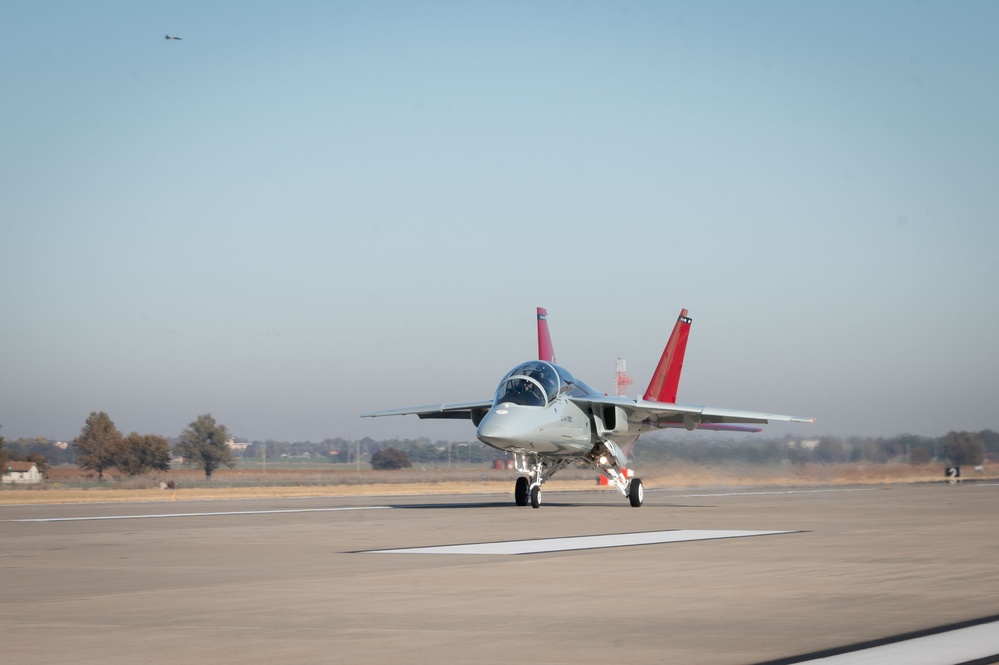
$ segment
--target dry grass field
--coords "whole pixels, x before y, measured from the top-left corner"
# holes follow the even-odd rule
[[[216,471],[211,481],[206,481],[203,472],[195,469],[180,469],[163,474],[127,479],[112,478],[97,484],[95,474],[74,468],[52,468],[47,483],[29,488],[5,486],[0,490],[0,504],[70,503],[321,496],[386,496],[478,493],[512,494],[515,473],[482,467],[474,468],[385,471],[329,469],[277,469],[266,471],[251,469],[227,469]],[[717,466],[711,467],[688,464],[643,468],[640,474],[647,488],[789,487],[835,485],[865,485],[895,483],[944,482],[943,466],[890,465]],[[597,477],[592,471],[566,470],[544,487],[554,491],[592,490],[597,487]],[[969,470],[964,479],[999,479],[996,473],[974,473]],[[165,481],[174,481],[176,490],[160,489]]]

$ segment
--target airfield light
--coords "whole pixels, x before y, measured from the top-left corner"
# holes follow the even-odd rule
[[[599,463],[602,465],[606,465],[608,461],[606,456],[601,456],[599,459]]]

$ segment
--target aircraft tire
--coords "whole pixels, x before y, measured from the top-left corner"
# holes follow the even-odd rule
[[[527,506],[530,500],[530,490],[528,478],[521,476],[517,478],[515,486],[515,501],[517,506]]]
[[[540,496],[540,485],[533,485],[530,490],[530,499],[532,507],[536,509],[540,507],[541,503]]]
[[[633,478],[630,484],[629,491],[629,499],[632,507],[642,507],[644,500],[644,489],[641,480],[637,478]]]

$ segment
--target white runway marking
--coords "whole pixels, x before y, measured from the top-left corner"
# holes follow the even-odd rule
[[[605,548],[729,538],[797,533],[793,531],[692,530],[674,530],[666,531],[618,534],[486,543],[379,550],[371,550],[366,553],[413,554],[491,554],[514,555]]]
[[[865,648],[823,657],[810,658],[806,656],[801,660],[787,660],[786,663],[805,663],[812,665],[893,665],[899,663],[910,665],[956,665],[973,662],[977,663],[994,662],[999,653],[999,622],[987,623]]]
[[[838,488],[834,489],[787,490],[744,491],[734,492],[692,494],[679,494],[674,496],[682,498],[721,497],[730,496],[782,495],[793,494],[830,493],[855,492],[877,491],[883,488]]]
[[[166,518],[216,516],[251,515],[297,513],[320,512],[327,512],[386,509],[393,508],[389,506],[358,506],[352,507],[298,509],[268,510],[242,511],[212,512],[160,514],[126,515],[94,516],[47,518],[13,519],[5,521],[14,522],[59,522],[105,520]]]

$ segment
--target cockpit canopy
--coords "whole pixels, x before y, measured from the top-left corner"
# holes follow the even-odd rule
[[[574,381],[571,375],[562,368],[547,362],[538,360],[526,362],[514,368],[501,380],[495,396],[494,404],[509,403],[528,406],[547,406],[562,392],[569,389]]]

